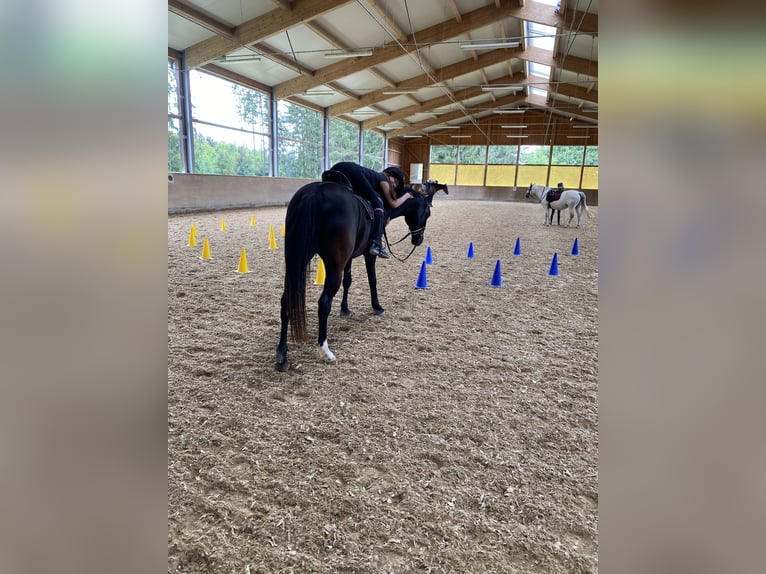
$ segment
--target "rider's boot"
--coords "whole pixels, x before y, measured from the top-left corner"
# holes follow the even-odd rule
[[[383,231],[383,218],[384,214],[382,209],[378,208],[374,208],[374,218],[372,236],[368,253],[386,259],[391,257],[382,246],[381,239]]]

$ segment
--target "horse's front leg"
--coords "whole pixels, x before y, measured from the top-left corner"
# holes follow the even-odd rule
[[[284,291],[280,303],[280,313],[281,321],[280,338],[276,354],[276,358],[275,369],[281,372],[284,372],[288,370],[290,365],[287,355],[288,348],[287,341],[288,318],[285,301]]]
[[[349,316],[352,314],[348,306],[348,293],[352,280],[351,267],[352,263],[352,259],[350,259],[344,269],[342,285],[343,285],[343,292],[340,312],[341,316]]]
[[[365,253],[364,256],[370,291],[372,307],[376,315],[384,315],[385,309],[380,304],[377,291],[376,264],[376,257]]]
[[[327,269],[324,287],[318,302],[318,345],[317,356],[321,359],[325,359],[329,362],[334,362],[336,359],[335,355],[330,351],[327,340],[327,326],[332,304],[332,299],[340,288],[341,280],[341,274],[339,270],[333,269],[334,270]]]

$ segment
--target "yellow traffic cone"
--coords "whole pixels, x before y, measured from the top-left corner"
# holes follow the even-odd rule
[[[195,246],[197,245],[196,238],[196,225],[192,224],[189,235],[187,246]]]
[[[255,220],[254,215],[252,215],[250,221],[250,226],[254,226],[256,225],[256,221]]]
[[[227,229],[228,229],[224,219],[222,217],[220,228],[221,231],[227,231]]]
[[[273,224],[270,224],[269,233],[269,249],[277,249],[277,245],[274,231]]]
[[[286,227],[284,223],[283,223],[281,227],[281,236],[284,237],[285,237],[286,233]]]
[[[316,278],[314,284],[317,285],[324,285],[326,276],[326,272],[324,264],[321,256],[318,261],[318,264]]]
[[[203,260],[210,260],[212,259],[211,255],[209,242],[208,237],[205,237],[203,244],[203,248],[201,257],[199,257]]]
[[[237,273],[250,273],[248,266],[246,255],[246,251],[244,246],[241,251]]]

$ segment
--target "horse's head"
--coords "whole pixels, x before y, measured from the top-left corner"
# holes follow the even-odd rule
[[[529,187],[526,192],[525,194],[525,198],[530,198],[531,192],[534,184],[532,183],[530,183]]]
[[[430,210],[433,194],[425,195],[411,189],[412,199],[407,200],[402,206],[406,208],[404,212],[404,217],[410,231],[412,244],[418,246],[422,244],[427,220],[430,216]]]
[[[441,184],[436,180],[427,180],[424,185],[425,191],[427,195],[432,196],[440,190],[443,190],[445,194],[449,194],[448,188],[447,184]]]

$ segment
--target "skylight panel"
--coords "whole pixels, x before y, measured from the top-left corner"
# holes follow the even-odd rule
[[[540,64],[533,62],[529,62],[529,74],[543,78],[550,79],[550,74],[551,70],[550,66]]]
[[[553,52],[556,30],[554,27],[544,25],[537,23],[526,21],[526,35],[528,45],[548,50]]]

